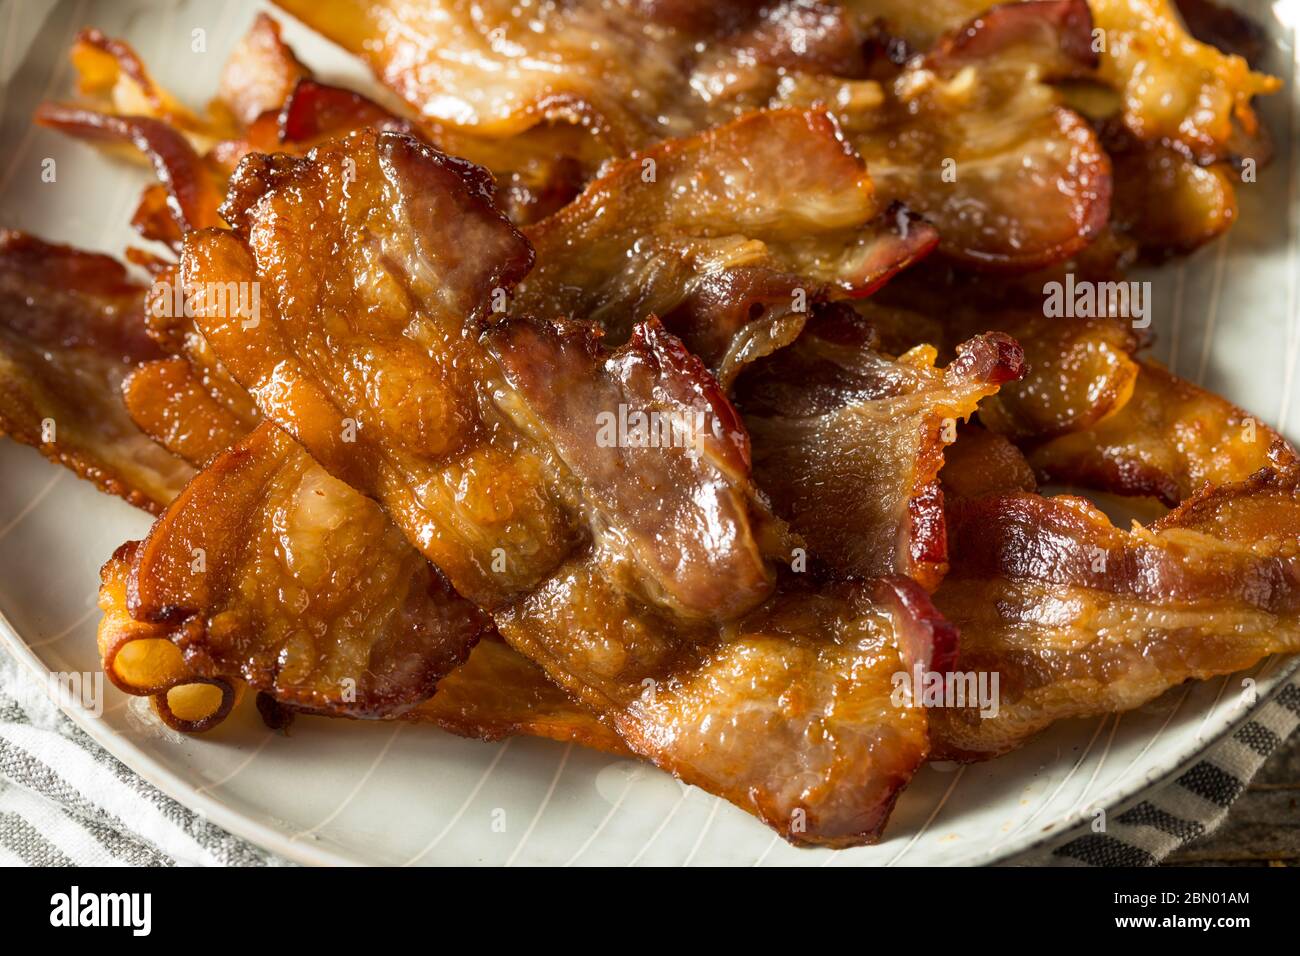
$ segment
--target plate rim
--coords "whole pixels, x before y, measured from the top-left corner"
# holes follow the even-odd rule
[[[373,866],[382,865],[353,854],[308,845],[291,839],[274,828],[196,788],[163,763],[143,751],[103,721],[91,718],[82,708],[69,706],[51,695],[50,700],[87,735],[149,784],[236,836],[292,862],[312,866]],[[1145,792],[1158,789],[1201,759],[1230,734],[1234,733],[1280,692],[1300,668],[1300,654],[1294,655],[1270,655],[1263,660],[1279,660],[1282,664],[1270,690],[1188,754],[1164,770],[1136,775],[1132,784],[1121,788],[1103,803],[1089,803],[1111,814]],[[947,863],[929,865],[961,867],[997,865],[1053,842],[1086,823],[1081,809],[1057,818],[1018,840],[1012,839],[995,848]],[[44,690],[49,669],[27,644],[0,606],[0,642],[27,671]],[[434,861],[431,865],[445,865],[444,861]]]
[[[181,804],[233,834],[261,848],[297,863],[315,866],[359,866],[367,863],[330,850],[293,841],[275,829],[201,792],[160,761],[150,756],[101,720],[90,716],[81,707],[70,707],[48,694],[46,679],[51,671],[25,642],[0,607],[0,642],[29,673],[60,711],[110,754],[147,782]]]

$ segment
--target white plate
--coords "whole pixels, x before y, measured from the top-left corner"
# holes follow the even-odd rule
[[[426,727],[299,718],[288,737],[265,731],[248,709],[208,735],[190,739],[161,728],[137,702],[111,689],[103,715],[71,714],[91,736],[152,783],[221,826],[294,860],[308,863],[795,864],[799,865],[972,864],[1003,860],[1080,822],[1098,807],[1115,807],[1175,772],[1248,716],[1247,678],[1265,696],[1298,662],[1271,659],[1245,674],[1179,687],[1145,707],[1118,717],[1062,722],[1014,755],[970,768],[927,766],[904,793],[881,845],[842,852],[795,850],[738,809],[632,761],[527,738],[494,744],[459,739]],[[66,50],[77,28],[92,24],[135,45],[160,82],[197,106],[213,94],[223,56],[258,8],[252,3],[13,0],[1,8],[0,79],[7,84],[0,124],[0,224],[117,255],[133,237],[126,225],[147,173],[27,123],[42,97],[71,95]],[[1296,439],[1300,400],[1294,381],[1300,328],[1297,312],[1295,60],[1296,0],[1251,8],[1275,40],[1267,66],[1287,82],[1287,92],[1264,103],[1264,114],[1277,139],[1277,158],[1255,184],[1239,187],[1241,220],[1227,238],[1155,276],[1156,355],[1182,374],[1222,392]],[[118,544],[147,530],[148,518],[13,443],[0,444],[0,640],[36,673],[97,671],[95,598],[98,567]],[[283,16],[288,41],[322,74],[373,91],[362,68]],[[57,183],[40,182],[43,158],[57,160]],[[194,30],[205,30],[206,52],[193,51]]]

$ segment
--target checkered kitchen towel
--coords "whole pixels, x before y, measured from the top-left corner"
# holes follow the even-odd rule
[[[150,785],[101,748],[65,717],[16,661],[0,649],[0,865],[281,865],[284,861],[220,829]],[[1300,678],[1298,674],[1259,707],[1250,721],[1214,747],[1178,779],[1110,819],[1106,834],[1065,835],[1063,841],[1008,862],[1021,865],[1149,865],[1217,827],[1269,754],[1300,725]]]

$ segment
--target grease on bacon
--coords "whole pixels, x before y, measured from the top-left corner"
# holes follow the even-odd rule
[[[792,541],[749,484],[746,436],[738,418],[703,365],[653,320],[638,327],[627,345],[610,353],[589,329],[514,319],[483,330],[493,291],[517,282],[532,263],[529,246],[490,205],[491,186],[481,172],[402,135],[361,133],[318,149],[310,159],[246,159],[223,213],[236,232],[204,231],[188,238],[182,268],[187,281],[255,281],[269,288],[257,326],[245,327],[245,316],[200,314],[198,323],[225,366],[252,392],[263,412],[296,435],[327,468],[380,500],[394,520],[461,592],[490,610],[501,633],[563,687],[605,717],[635,752],[752,811],[795,841],[844,846],[876,838],[899,788],[926,754],[924,713],[890,707],[891,675],[912,662],[951,655],[953,635],[909,580],[816,589],[793,574],[778,586],[777,561],[788,558]],[[619,405],[702,416],[710,424],[699,445],[606,447],[595,441],[596,413]],[[357,423],[356,442],[342,441],[345,419]],[[454,237],[441,225],[453,216],[459,225]]]
[[[1199,492],[1149,527],[1122,531],[1084,499],[1008,493],[961,503],[949,512],[952,569],[935,596],[936,605],[962,632],[958,670],[999,673],[999,713],[986,719],[969,707],[930,710],[937,755],[958,759],[983,759],[1011,750],[1056,720],[1133,709],[1187,679],[1202,679],[1248,668],[1268,654],[1300,651],[1300,472],[1293,466],[1283,470],[1265,469],[1245,481]]]

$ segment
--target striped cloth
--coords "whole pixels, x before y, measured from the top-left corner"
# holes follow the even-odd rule
[[[283,865],[285,861],[230,834],[156,789],[98,746],[54,705],[44,692],[5,651],[0,651],[0,865],[131,865],[140,866],[219,865],[252,866]],[[1236,733],[1216,745],[1178,779],[1110,818],[1106,833],[1067,834],[1054,844],[1007,861],[1013,865],[1150,865],[1218,826],[1269,754],[1300,725],[1300,678],[1299,674],[1276,691]]]
[[[1300,727],[1300,672],[1274,691],[1235,732],[1206,751],[1197,762],[1165,787],[1145,793],[1120,812],[1109,816],[1104,833],[1093,833],[1086,825],[1060,837],[1051,844],[1007,862],[1011,865],[1150,866],[1158,863],[1179,848],[1215,830],[1269,756]]]
[[[6,651],[0,649],[0,865],[72,866],[274,865],[283,861],[214,825],[148,783],[100,747],[58,709],[45,692]]]

